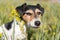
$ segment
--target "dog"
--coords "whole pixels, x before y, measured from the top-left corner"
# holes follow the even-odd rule
[[[17,11],[20,16],[19,18],[22,20],[20,22],[17,22],[17,20],[14,19],[11,22],[8,22],[8,23],[1,25],[1,27],[0,27],[0,34],[3,34],[5,38],[7,38],[7,40],[17,40],[18,38],[19,40],[26,40],[27,37],[26,32],[27,30],[26,29],[27,27],[29,28],[32,27],[32,28],[39,28],[39,26],[41,25],[41,16],[43,16],[43,13],[44,13],[44,8],[43,7],[42,8],[40,4],[37,4],[37,5],[27,5],[26,3],[23,4],[22,5],[15,8],[15,10]],[[22,31],[22,30],[20,30],[20,26],[19,23],[23,20],[25,22],[25,25],[23,27],[24,30]],[[12,34],[14,35],[12,36]],[[14,33],[14,34],[13,34]],[[6,36],[6,37],[5,37]],[[14,36],[14,37],[13,36]]]

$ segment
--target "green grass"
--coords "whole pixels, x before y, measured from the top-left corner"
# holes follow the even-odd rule
[[[21,0],[16,0],[18,1],[10,0],[12,1],[8,0],[9,1],[5,0],[7,1],[5,3],[4,1],[0,2],[0,25],[4,23],[6,23],[10,21],[9,18],[9,14],[11,13],[12,7],[13,5],[14,7],[14,8],[26,2],[28,4],[33,4],[31,5],[35,4],[34,5],[37,3],[41,4],[42,7],[44,7],[45,11],[43,16],[42,19],[43,24],[42,27],[41,27],[37,30],[36,30],[35,34],[34,32],[31,38],[31,40],[36,40],[34,39],[39,40],[60,40],[60,4],[59,3],[55,3],[43,2],[33,1],[29,2],[31,1],[27,1],[23,0],[25,1]],[[3,4],[3,2],[4,2],[4,3]],[[34,29],[33,28],[33,30],[34,30]],[[30,32],[30,31],[29,30],[29,32]]]

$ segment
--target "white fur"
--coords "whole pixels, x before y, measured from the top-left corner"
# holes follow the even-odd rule
[[[13,28],[15,32],[14,35],[14,40],[18,40],[17,39],[21,40],[25,39],[26,40],[26,26],[25,25],[23,26],[24,30],[22,30],[24,31],[20,30],[20,25],[17,24],[17,21],[14,21],[12,24],[12,28],[9,30],[7,30],[4,26],[6,25],[3,24],[0,28],[0,33],[3,33],[3,36],[5,31],[6,36],[7,36],[8,40],[12,40],[13,30]],[[4,30],[4,31],[3,31],[3,30]]]

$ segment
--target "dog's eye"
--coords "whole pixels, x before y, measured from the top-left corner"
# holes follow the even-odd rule
[[[25,13],[30,16],[33,14],[29,13]]]
[[[38,12],[36,13],[39,15],[42,13]]]

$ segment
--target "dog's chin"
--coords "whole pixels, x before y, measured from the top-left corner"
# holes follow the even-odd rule
[[[35,28],[40,28],[38,27],[32,27]]]
[[[36,28],[36,29],[40,27],[38,26],[30,26],[28,27],[35,28]]]
[[[31,27],[34,28],[40,28],[37,26],[33,26],[35,27]]]

